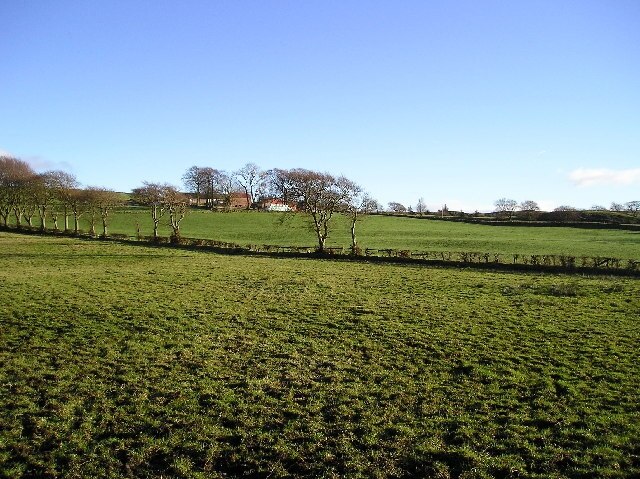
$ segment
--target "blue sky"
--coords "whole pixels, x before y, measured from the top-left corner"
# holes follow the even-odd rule
[[[491,210],[496,199],[536,200],[544,209],[566,204],[581,207],[640,199],[640,4],[637,0],[567,1],[230,1],[26,1],[0,2],[0,150],[30,161],[37,169],[64,169],[75,174],[82,184],[128,191],[147,180],[179,184],[183,172],[193,164],[232,171],[251,161],[266,169],[300,167],[343,174],[361,184],[382,203],[395,201],[414,206],[422,196],[431,210],[445,203],[451,208]]]

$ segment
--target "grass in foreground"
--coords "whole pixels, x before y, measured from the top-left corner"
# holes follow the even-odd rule
[[[7,477],[294,477],[636,477],[640,472],[640,356],[640,284],[637,280],[492,273],[406,266],[221,256],[207,253],[57,238],[41,238],[0,233],[0,475]]]

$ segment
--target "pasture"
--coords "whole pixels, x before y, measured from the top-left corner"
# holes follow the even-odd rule
[[[0,232],[0,477],[58,477],[524,477],[637,477],[640,473],[640,323],[640,282],[633,279],[491,272],[402,265],[217,255],[212,253],[58,237],[24,236]],[[403,220],[391,223],[403,239],[402,228],[411,221],[431,229],[439,223]],[[191,230],[185,219],[184,235],[197,237],[202,230]],[[373,239],[377,217],[365,220]],[[209,236],[224,240],[222,223]],[[637,252],[637,239],[618,251]],[[567,238],[558,240],[561,249],[571,245]],[[587,239],[573,248],[591,247]],[[502,228],[484,227],[499,236]],[[243,242],[236,231],[230,240]]]
[[[524,255],[561,255],[614,257],[624,259],[640,259],[640,231],[606,229],[584,229],[564,227],[526,227],[492,226],[410,218],[372,215],[363,218],[357,225],[357,235],[362,248],[382,249],[387,248],[416,251],[486,252],[507,255],[519,254]],[[211,239],[244,245],[251,244],[266,244],[286,246],[316,246],[316,240],[305,215],[287,215],[276,213],[239,211],[226,213],[192,209],[182,223],[182,234],[187,237]],[[128,208],[114,212],[111,222],[110,232],[136,236],[136,222],[140,225],[142,235],[152,235],[152,224],[148,210],[144,208]],[[340,214],[332,219],[328,245],[348,248],[351,242],[348,219]],[[159,233],[169,237],[170,228],[165,225]],[[86,221],[82,221],[82,227],[86,229]]]

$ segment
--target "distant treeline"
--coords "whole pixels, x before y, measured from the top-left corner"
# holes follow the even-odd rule
[[[570,227],[592,229],[615,229],[640,230],[640,217],[632,213],[620,212],[597,212],[587,210],[583,211],[576,211],[577,214],[568,217],[557,212],[539,212],[534,219],[530,219],[523,215],[514,215],[512,219],[505,219],[497,213],[471,214],[449,211],[447,215],[433,214],[401,213],[372,213],[376,214],[430,220],[439,220],[496,226],[554,227]]]

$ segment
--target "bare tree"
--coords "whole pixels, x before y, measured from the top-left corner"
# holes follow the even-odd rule
[[[233,182],[231,177],[226,172],[208,167],[199,169],[202,176],[203,186],[203,191],[208,207],[213,210],[220,205],[227,207],[230,203]]]
[[[186,215],[187,211],[187,204],[188,200],[186,196],[178,191],[175,187],[166,184],[165,189],[165,193],[164,202],[169,213],[170,226],[172,227],[173,232],[171,238],[171,242],[178,243],[180,240],[180,224]]]
[[[24,193],[22,196],[21,206],[19,208],[20,212],[26,221],[29,227],[33,227],[33,218],[39,210],[38,197],[38,193],[41,187],[41,182],[39,176],[40,175],[34,174],[25,179],[22,186]]]
[[[610,210],[614,212],[620,212],[624,211],[624,207],[622,204],[614,202],[612,202],[610,206]]]
[[[389,210],[396,213],[403,213],[407,211],[406,207],[400,203],[396,202],[389,202],[388,205]]]
[[[281,199],[283,203],[288,205],[293,203],[295,200],[293,192],[293,184],[289,174],[289,170],[274,168],[266,172],[266,177],[264,185],[264,194],[272,198],[277,198]]]
[[[0,212],[5,226],[7,225],[9,216],[12,210],[16,218],[16,226],[20,227],[23,215],[29,199],[29,184],[35,174],[31,167],[24,161],[10,156],[0,156]]]
[[[418,201],[416,207],[416,212],[420,215],[424,214],[427,208],[425,203],[424,198],[420,197]]]
[[[58,205],[62,207],[64,216],[64,230],[69,231],[69,213],[71,210],[71,206],[75,192],[80,185],[73,174],[58,170],[49,172],[50,177],[49,181],[51,186],[55,192],[55,197],[58,202]],[[57,213],[56,215],[56,230],[57,228]]]
[[[497,200],[496,200],[494,204],[496,208],[495,212],[501,215],[507,216],[510,221],[519,204],[513,199],[502,198]]]
[[[78,235],[80,231],[79,226],[79,219],[85,214],[91,211],[91,200],[92,192],[86,189],[75,189],[70,192],[69,202],[69,206],[74,218],[74,234]],[[95,216],[90,224],[92,231],[95,236]]]
[[[521,211],[525,213],[528,219],[532,219],[536,216],[540,209],[536,201],[530,200],[526,200],[521,203],[519,207]]]
[[[191,166],[185,173],[182,178],[187,191],[191,192],[196,194],[196,205],[200,205],[201,196],[207,191],[209,174],[212,169],[203,167]]]
[[[358,185],[354,184],[350,195],[345,204],[345,213],[350,216],[351,247],[351,251],[353,255],[359,254],[359,249],[356,234],[356,226],[357,222],[364,215],[371,213],[377,209],[378,205],[377,201],[371,198],[369,194],[363,191]]]
[[[38,212],[40,219],[40,231],[46,231],[46,217],[50,207],[55,198],[55,189],[53,172],[49,171],[38,175],[34,185],[34,189],[33,193],[37,204]],[[57,228],[57,221],[56,223],[56,230]]]
[[[625,204],[625,209],[637,217],[640,213],[640,201],[635,200],[637,201],[630,201],[626,203]]]
[[[100,210],[100,214],[103,228],[103,237],[107,237],[108,233],[108,219],[112,209],[123,204],[123,200],[120,194],[117,193],[109,189],[103,188],[99,190],[99,194],[97,204]]]
[[[245,166],[233,173],[235,180],[245,192],[248,199],[248,203],[246,209],[250,209],[253,204],[256,200],[258,194],[262,191],[262,187],[267,177],[267,173],[263,171],[254,163],[247,163]]]
[[[100,212],[99,205],[98,207],[99,188],[91,186],[83,190],[86,208],[86,212],[88,213],[89,229],[90,234],[94,237],[96,236],[96,230],[95,225]]]
[[[169,185],[156,183],[143,182],[143,186],[134,189],[132,193],[132,198],[136,203],[150,207],[153,224],[153,237],[157,242],[158,236],[158,229],[160,220],[166,212],[166,196]]]
[[[199,170],[199,174],[201,175],[202,187],[202,192],[205,198],[205,202],[208,208],[214,209],[214,196],[216,192],[217,186],[217,181],[216,179],[219,174],[219,171],[210,167],[204,167]]]
[[[333,214],[343,210],[345,204],[349,202],[354,192],[357,188],[357,185],[343,176],[335,177],[327,173],[323,173],[302,169],[293,169],[291,170],[279,170],[275,176],[279,181],[272,187],[278,190],[278,195],[283,201],[296,203],[300,209],[310,215],[312,226],[317,238],[319,252],[324,252],[329,232],[329,224]]]
[[[120,195],[112,190],[101,187],[88,187],[85,192],[89,215],[90,231],[93,236],[96,236],[95,226],[97,218],[100,217],[103,231],[101,236],[106,237],[108,228],[108,220],[110,212],[114,207],[122,203],[122,199]]]
[[[216,185],[222,200],[222,203],[226,210],[229,210],[231,206],[231,199],[234,189],[232,176],[227,173],[223,171],[219,171],[216,180]]]

